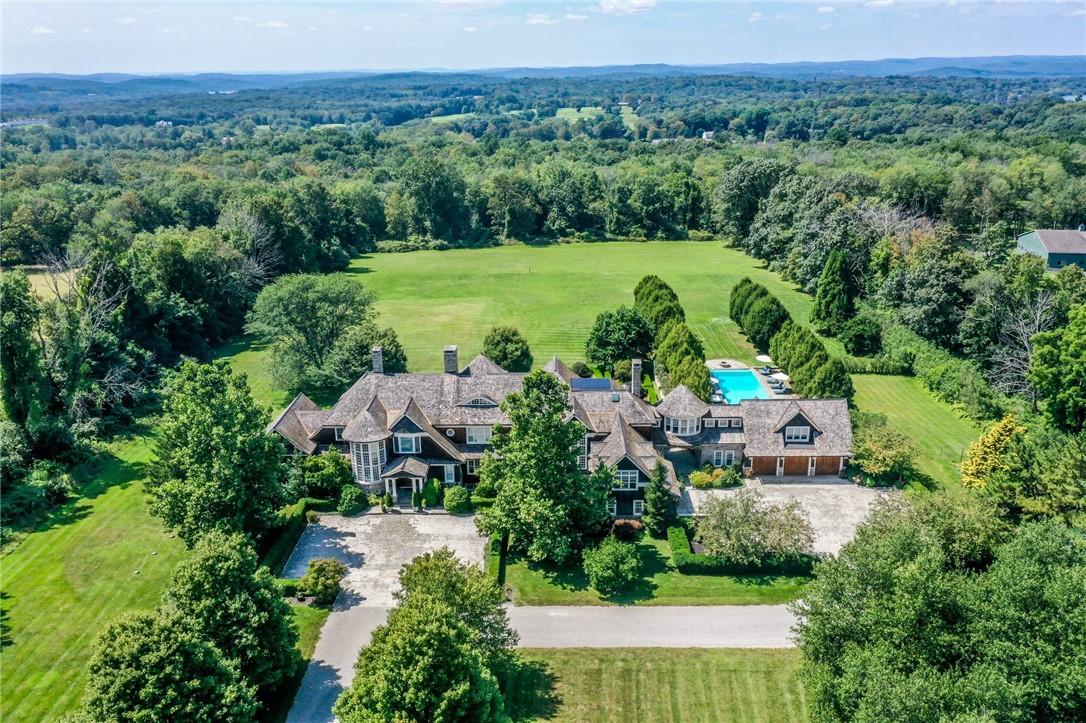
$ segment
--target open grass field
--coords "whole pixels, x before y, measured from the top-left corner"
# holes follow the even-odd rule
[[[125,611],[154,609],[184,551],[183,545],[164,531],[160,521],[149,514],[143,492],[145,467],[152,457],[149,430],[142,435],[114,442],[95,466],[80,470],[79,478],[87,480],[81,497],[60,508],[0,557],[0,611],[3,615],[0,657],[0,721],[53,721],[78,707],[82,698],[86,666],[96,635],[112,619]],[[239,343],[222,351],[236,368],[249,374],[258,401],[273,407],[281,402],[284,394],[274,387],[258,353]],[[306,608],[295,616],[303,638],[298,645],[304,656],[310,655],[327,612]]]
[[[911,377],[876,375],[853,375],[852,379],[856,390],[855,402],[860,409],[885,414],[890,427],[910,437],[921,451],[916,464],[919,470],[950,490],[960,489],[958,466],[967,447],[979,434],[980,430],[968,421],[958,416],[952,407],[933,398],[917,379]]]
[[[564,119],[572,123],[580,119],[589,120],[604,113],[604,108],[596,106],[585,106],[580,108],[568,107],[559,108],[556,112],[556,117]]]
[[[800,653],[789,649],[756,650],[736,649],[526,649],[523,656],[536,665],[536,673],[525,681],[536,684],[516,688],[515,721],[541,720],[586,723],[767,723],[806,722],[809,718],[804,690],[798,676]]]
[[[442,346],[457,343],[465,363],[481,350],[483,337],[493,324],[510,324],[524,332],[539,366],[556,353],[568,363],[584,358],[584,343],[597,313],[633,302],[633,287],[645,274],[656,273],[676,289],[693,329],[703,337],[709,357],[729,357],[752,362],[756,352],[727,315],[729,290],[744,276],[751,276],[777,295],[796,319],[807,321],[811,299],[748,256],[715,242],[611,242],[544,246],[521,246],[373,255],[354,260],[349,271],[376,295],[381,324],[394,327],[408,354],[409,368],[415,371],[440,370]]]
[[[506,583],[513,588],[515,605],[598,605],[621,604],[654,605],[724,605],[777,604],[790,601],[799,596],[807,579],[802,577],[701,575],[681,574],[674,568],[668,543],[645,535],[638,544],[644,575],[634,586],[614,596],[603,598],[589,585],[581,569],[531,565],[523,560],[509,561],[506,567]]]
[[[92,479],[80,498],[60,508],[0,561],[3,584],[3,650],[0,656],[3,672],[0,688],[0,719],[7,721],[52,721],[76,708],[82,698],[85,666],[97,633],[113,618],[126,611],[154,608],[184,548],[180,542],[163,531],[160,521],[149,516],[142,491],[144,468],[152,456],[147,437],[115,442],[96,468],[83,473]]]

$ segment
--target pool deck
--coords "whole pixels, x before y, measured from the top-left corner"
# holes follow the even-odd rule
[[[751,370],[755,372],[754,376],[758,381],[764,391],[769,395],[768,399],[789,399],[800,398],[795,394],[781,394],[774,391],[768,384],[765,377],[756,371],[757,368],[743,362],[732,359],[720,358],[715,359],[710,359],[705,362],[710,371]],[[721,366],[722,362],[727,363],[728,366]]]

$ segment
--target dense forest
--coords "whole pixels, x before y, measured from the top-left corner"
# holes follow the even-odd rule
[[[240,332],[261,287],[284,273],[340,271],[355,254],[515,243],[559,243],[614,239],[718,239],[737,245],[812,294],[822,292],[820,330],[845,342],[851,371],[912,370],[935,392],[980,421],[1057,407],[1059,434],[1080,433],[1084,414],[1077,401],[1053,404],[1059,383],[1030,368],[1039,334],[1083,334],[1074,310],[1086,300],[1086,282],[1077,268],[1048,275],[1034,259],[1013,254],[1015,235],[1034,227],[1074,228],[1086,220],[1086,102],[1065,99],[1078,88],[1069,78],[862,78],[806,80],[713,75],[511,79],[493,76],[403,74],[315,80],[272,89],[62,102],[47,92],[17,94],[21,110],[46,124],[5,127],[0,169],[0,263],[48,268],[48,288],[34,290],[20,273],[3,274],[5,447],[4,491],[27,490],[25,503],[4,505],[10,516],[64,493],[63,465],[84,441],[98,438],[148,397],[161,370],[184,356],[200,357]]]

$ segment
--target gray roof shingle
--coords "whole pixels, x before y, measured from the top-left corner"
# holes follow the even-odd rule
[[[746,444],[744,451],[745,456],[847,456],[851,454],[852,434],[847,400],[841,399],[798,399],[776,400],[751,399],[741,401],[740,406],[743,413]],[[793,444],[785,445],[782,427],[798,413],[802,415],[821,433],[816,435],[812,444]]]
[[[679,385],[669,392],[656,408],[656,412],[661,415],[681,419],[690,419],[703,416],[708,413],[710,409],[709,405],[696,396],[686,385]]]

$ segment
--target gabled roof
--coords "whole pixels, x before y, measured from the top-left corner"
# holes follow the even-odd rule
[[[739,406],[743,414],[746,445],[744,451],[745,456],[847,456],[851,454],[852,434],[847,400],[841,399],[750,399],[741,401]],[[784,434],[778,429],[781,422],[793,417],[800,412],[819,432],[809,444],[784,444]]]
[[[476,376],[488,374],[504,374],[506,371],[489,358],[481,354],[475,357],[459,374],[466,375]]]
[[[424,477],[428,474],[429,465],[426,461],[413,456],[399,458],[391,461],[381,473],[381,477],[392,477],[399,474],[404,474],[416,477]]]
[[[1038,229],[1033,232],[1050,253],[1063,253],[1086,254],[1086,232],[1075,230],[1049,229]]]
[[[574,372],[555,355],[544,366],[544,370],[557,376],[568,385],[575,378],[579,376]]]
[[[463,461],[463,456],[454,444],[432,426],[423,410],[415,401],[412,396],[405,407],[392,423],[388,425],[389,429],[394,428],[399,421],[405,417],[410,420],[425,433],[440,447],[455,460]]]
[[[375,394],[363,410],[358,412],[346,425],[342,434],[342,439],[349,442],[373,442],[385,439],[390,436],[387,420],[387,411],[379,398]]]
[[[773,432],[780,432],[797,416],[803,416],[815,430],[821,432],[821,428],[805,414],[797,401],[792,399],[787,407],[783,411]]]
[[[669,392],[663,400],[656,408],[658,414],[674,418],[689,419],[704,416],[710,409],[709,405],[701,400],[686,385],[679,385]]]
[[[311,454],[316,450],[317,444],[309,439],[310,435],[307,425],[302,420],[301,415],[308,415],[312,424],[312,415],[328,415],[304,394],[298,394],[276,419],[267,426],[266,432],[279,434],[300,452]]]
[[[647,475],[651,475],[658,457],[652,444],[636,432],[626,421],[620,412],[616,417],[611,433],[594,454],[597,458],[612,467],[624,459],[628,459]]]

